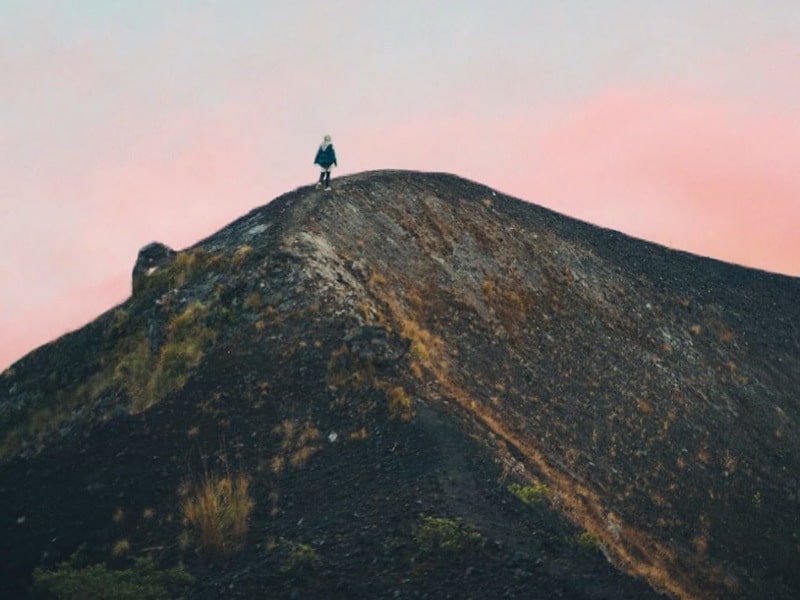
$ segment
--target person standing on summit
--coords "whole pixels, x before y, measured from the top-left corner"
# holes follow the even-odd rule
[[[319,165],[322,170],[317,185],[318,189],[324,182],[326,191],[330,191],[330,171],[332,166],[338,166],[335,152],[330,135],[325,135],[323,141],[319,147],[313,164]]]

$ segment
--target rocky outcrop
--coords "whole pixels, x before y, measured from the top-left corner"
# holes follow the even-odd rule
[[[134,294],[136,294],[145,288],[147,280],[156,270],[166,267],[176,256],[176,252],[167,246],[159,242],[151,242],[140,249],[132,274],[132,289]]]

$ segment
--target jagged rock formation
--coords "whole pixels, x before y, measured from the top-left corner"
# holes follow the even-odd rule
[[[165,245],[158,242],[151,242],[142,248],[139,252],[132,274],[132,288],[134,293],[136,293],[145,287],[147,279],[152,274],[158,269],[167,267],[174,258],[176,254],[174,250]]]
[[[84,544],[84,560],[123,569],[134,556],[149,555],[165,568],[182,560],[196,577],[188,597],[534,597],[607,598],[682,597],[795,598],[800,592],[800,483],[800,305],[800,281],[680,253],[578,222],[450,175],[378,171],[341,179],[332,194],[305,188],[286,194],[181,253],[153,243],[139,254],[131,299],[89,325],[25,357],[0,377],[0,489],[2,590],[19,595],[35,566],[51,567]],[[253,505],[242,534],[213,549],[194,526],[186,502],[205,480],[245,475]]]

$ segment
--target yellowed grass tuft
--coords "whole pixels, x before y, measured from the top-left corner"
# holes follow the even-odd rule
[[[310,457],[320,450],[319,446],[315,444],[320,435],[319,429],[314,426],[309,420],[299,425],[293,421],[286,419],[272,431],[281,436],[279,448],[281,453],[271,459],[270,467],[273,473],[278,474],[288,465],[295,468],[303,467]]]
[[[129,552],[131,546],[129,541],[126,539],[120,539],[113,544],[111,551],[112,556],[119,557]]]
[[[370,305],[366,302],[361,302],[357,308],[357,311],[364,321],[368,323],[372,322],[372,310]]]
[[[359,389],[372,384],[375,376],[375,367],[371,360],[362,358],[350,352],[346,345],[342,345],[338,350],[333,351],[327,365],[326,382],[329,387],[340,387],[349,386]]]
[[[302,446],[292,453],[289,459],[291,466],[297,468],[303,466],[313,454],[315,454],[318,448],[313,446]]]
[[[251,309],[256,311],[260,309],[263,304],[263,300],[261,294],[258,292],[254,292],[249,295],[245,299],[243,304],[245,308]]]
[[[415,361],[411,363],[409,368],[412,374],[418,379],[423,379],[423,372],[422,368],[418,362]]]
[[[245,244],[236,249],[232,259],[233,266],[238,266],[242,264],[246,258],[250,255],[253,250],[252,246]]]
[[[283,470],[285,466],[286,462],[285,458],[281,456],[276,456],[271,459],[270,463],[270,467],[271,471],[275,474],[280,474]]]
[[[366,428],[362,426],[362,428],[349,434],[349,439],[351,440],[358,441],[366,439],[368,436],[368,432]]]
[[[368,284],[371,289],[375,286],[382,286],[387,283],[386,279],[382,274],[378,273],[373,273],[370,278]]]
[[[256,503],[249,493],[250,478],[244,474],[232,476],[205,475],[199,486],[191,486],[189,494],[182,500],[182,509],[185,522],[192,531],[194,540],[206,553],[220,555],[230,555],[241,549],[246,539],[249,525],[249,517]]]
[[[432,334],[427,330],[421,327],[414,321],[410,319],[406,319],[401,324],[401,335],[411,341],[411,352],[413,356],[421,361],[425,362],[431,359],[433,354],[437,353],[441,346],[441,340]]]
[[[391,419],[398,419],[404,421],[408,421],[412,419],[414,415],[412,404],[412,400],[401,386],[395,386],[388,390],[387,395],[389,402],[389,411]]]

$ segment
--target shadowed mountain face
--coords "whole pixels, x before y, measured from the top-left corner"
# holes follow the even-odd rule
[[[578,222],[450,175],[375,171],[338,180],[332,193],[305,188],[286,194],[181,253],[154,243],[143,249],[135,269],[132,298],[83,328],[25,357],[0,377],[0,592],[23,598],[35,566],[51,569],[74,554],[74,568],[104,562],[112,571],[129,569],[135,557],[150,556],[162,570],[183,562],[195,580],[181,592],[191,598],[329,597],[588,598],[797,598],[800,594],[800,280],[754,271],[670,250]]]

